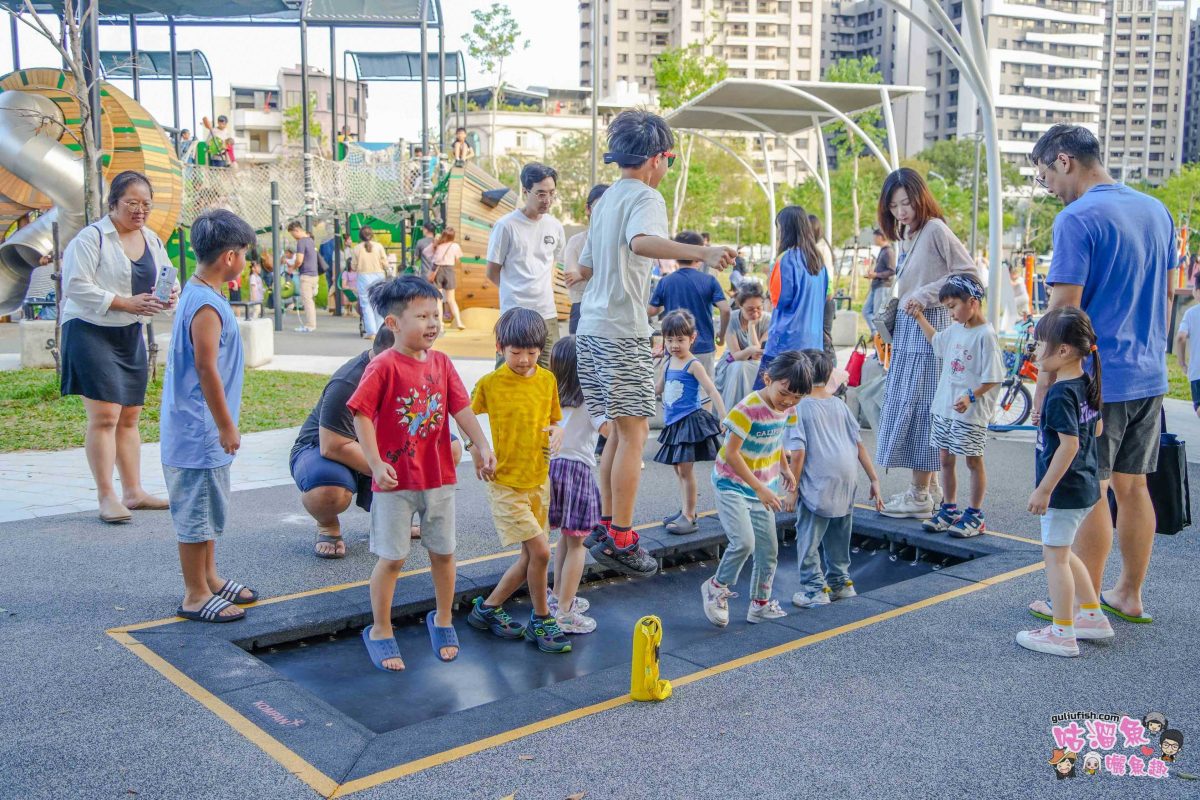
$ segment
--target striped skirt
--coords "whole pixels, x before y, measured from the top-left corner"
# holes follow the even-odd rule
[[[886,468],[901,468],[934,472],[940,468],[939,450],[931,444],[931,408],[943,362],[937,358],[915,319],[901,310],[896,317],[892,354],[878,428],[876,465]],[[949,313],[942,305],[925,309],[926,319],[939,331],[947,327],[950,321]]]

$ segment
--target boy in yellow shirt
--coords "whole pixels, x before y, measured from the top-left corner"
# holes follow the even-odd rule
[[[550,554],[548,517],[550,500],[549,457],[559,449],[563,431],[557,424],[562,418],[554,374],[537,364],[547,337],[546,321],[535,311],[515,307],[502,314],[495,328],[497,350],[505,362],[478,382],[472,396],[472,411],[489,417],[497,464],[494,481],[486,484],[495,527],[504,546],[520,543],[522,552],[487,598],[475,597],[468,620],[472,626],[507,639],[525,638],[536,643],[542,652],[567,653],[572,649],[547,604],[547,577]],[[522,584],[527,584],[533,607],[528,626],[519,625],[502,606]]]

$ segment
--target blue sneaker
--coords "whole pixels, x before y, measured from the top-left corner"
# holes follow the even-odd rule
[[[951,529],[959,520],[961,515],[956,507],[950,507],[943,503],[932,517],[922,523],[922,527],[926,532],[940,533]]]
[[[956,538],[972,538],[981,535],[986,529],[983,513],[969,508],[949,530],[949,535]]]
[[[524,629],[524,638],[537,644],[539,650],[546,653],[567,653],[572,650],[572,646],[562,631],[556,618],[551,616],[542,619],[531,613],[530,621]]]
[[[472,602],[472,609],[469,614],[467,620],[470,625],[480,630],[488,630],[498,637],[508,639],[519,639],[525,634],[525,627],[515,622],[502,605],[494,608],[483,608],[483,597],[476,597]]]

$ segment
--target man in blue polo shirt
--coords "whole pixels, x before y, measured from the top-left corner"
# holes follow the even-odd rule
[[[1041,137],[1030,155],[1039,184],[1065,203],[1053,226],[1053,256],[1047,279],[1050,307],[1079,306],[1091,317],[1102,367],[1103,431],[1097,440],[1102,497],[1080,527],[1073,548],[1088,569],[1097,592],[1101,592],[1105,565],[1111,549],[1113,525],[1106,499],[1110,484],[1119,506],[1116,527],[1123,567],[1115,586],[1100,595],[1104,610],[1130,622],[1151,622],[1142,602],[1142,589],[1150,559],[1156,520],[1145,477],[1157,467],[1162,400],[1168,389],[1166,358],[1169,299],[1175,266],[1175,228],[1170,214],[1160,201],[1113,180],[1101,162],[1099,142],[1093,133],[1079,125],[1054,125]],[[1054,376],[1041,373],[1034,406],[1036,412]],[[1039,600],[1030,609],[1041,615],[1050,610]]]
[[[718,344],[723,344],[723,338],[730,316],[730,306],[723,289],[716,277],[700,270],[702,262],[676,261],[678,269],[662,278],[653,291],[647,310],[651,318],[664,311],[669,312],[681,309],[689,311],[695,319],[697,337],[691,349],[692,354],[700,361],[711,378],[715,376],[715,349]],[[675,237],[676,242],[692,245],[705,245],[702,234],[685,230]],[[715,306],[720,312],[719,326],[714,332],[712,311]]]

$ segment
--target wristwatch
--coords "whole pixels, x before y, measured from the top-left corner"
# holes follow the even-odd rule
[[[972,390],[968,389],[967,396],[968,394],[969,402],[973,404],[976,402],[976,398],[975,394]]]

